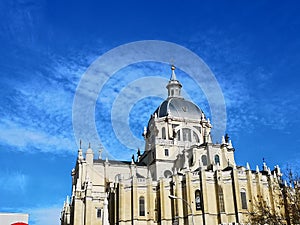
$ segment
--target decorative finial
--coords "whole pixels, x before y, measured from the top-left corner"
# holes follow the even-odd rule
[[[277,165],[277,174],[280,175],[281,175],[281,171],[279,165]]]
[[[259,168],[257,164],[256,168],[256,172],[259,173]]]
[[[233,147],[231,139],[230,141],[229,139],[228,148],[232,149]]]
[[[88,148],[91,148],[91,145],[89,141],[89,145]]]
[[[271,175],[271,171],[269,167],[267,169],[268,175]]]
[[[267,171],[268,170],[267,165],[264,158],[263,159],[263,171]]]
[[[226,143],[230,142],[229,141],[229,136],[227,132],[225,135],[225,139],[224,137]]]
[[[222,138],[222,144],[225,144],[225,139],[223,135]]]
[[[80,150],[82,147],[82,140],[80,138]]]
[[[248,170],[250,170],[250,166],[248,162],[247,161],[246,168]]]
[[[177,80],[175,72],[176,67],[172,64],[171,67],[172,72],[171,79],[172,80]]]
[[[99,154],[98,159],[102,159],[102,155],[103,147],[100,143],[99,152],[98,150]]]

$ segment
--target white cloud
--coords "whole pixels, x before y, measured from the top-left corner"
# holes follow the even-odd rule
[[[59,134],[55,136],[51,135],[43,130],[34,129],[30,127],[25,128],[21,125],[15,123],[11,121],[2,121],[2,123],[0,126],[0,142],[4,144],[12,146],[18,148],[19,150],[34,151],[38,149],[43,152],[50,152],[54,153],[54,152],[59,154],[62,150],[64,151],[73,151],[72,147],[74,147],[74,141],[69,138]],[[34,148],[27,148],[32,147]]]
[[[53,205],[51,206],[50,206],[42,208],[36,208],[26,209],[29,214],[29,224],[32,225],[60,225],[60,213],[62,209],[63,208],[57,205]]]

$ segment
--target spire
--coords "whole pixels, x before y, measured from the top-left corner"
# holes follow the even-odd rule
[[[172,72],[170,80],[166,88],[168,89],[168,98],[174,97],[181,98],[182,98],[181,94],[181,90],[182,86],[180,82],[178,81],[176,77],[175,70],[176,69],[174,65],[172,65],[171,68]]]
[[[247,161],[246,168],[248,170],[250,170],[250,166],[248,162]]]
[[[69,196],[67,196],[66,199],[66,204],[69,205],[70,204],[69,200]]]
[[[172,65],[171,68],[172,71],[171,80],[176,81],[177,79],[176,78],[175,69],[176,69],[174,65]]]

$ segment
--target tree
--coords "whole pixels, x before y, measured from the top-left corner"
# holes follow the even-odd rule
[[[284,220],[284,216],[282,214],[274,212],[273,211],[269,205],[262,197],[263,196],[258,196],[258,198],[256,198],[253,204],[253,209],[250,213],[249,211],[248,223],[252,224],[253,225],[261,224],[262,225],[266,224],[271,225],[281,225],[286,224]]]
[[[288,223],[289,224],[300,224],[300,178],[297,173],[296,175],[291,169],[288,169],[288,178],[283,188],[284,199],[286,208],[286,215]]]
[[[258,224],[279,225],[300,225],[300,177],[290,169],[287,169],[287,175],[285,180],[280,179],[279,185],[273,185],[272,190],[278,197],[274,203],[273,209],[267,201],[261,196],[257,196],[254,200],[252,210],[248,212],[248,222],[254,225]],[[274,173],[277,171],[273,171]]]

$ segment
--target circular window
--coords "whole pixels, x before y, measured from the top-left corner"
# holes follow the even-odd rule
[[[164,173],[164,177],[167,178],[168,178],[172,176],[172,172],[169,170],[165,170]]]

